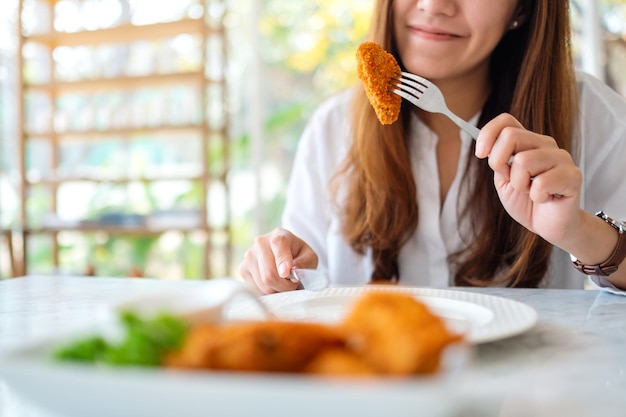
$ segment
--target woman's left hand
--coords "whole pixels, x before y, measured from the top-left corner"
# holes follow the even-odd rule
[[[559,246],[575,233],[580,222],[583,221],[580,206],[580,195],[582,183],[582,175],[580,170],[574,163],[570,154],[557,146],[556,142],[553,138],[526,130],[519,121],[509,114],[502,114],[489,122],[482,128],[476,144],[476,156],[480,158],[488,158],[488,162],[494,173],[494,183],[503,206],[514,219],[525,227],[552,243]],[[513,155],[513,161],[508,164]]]

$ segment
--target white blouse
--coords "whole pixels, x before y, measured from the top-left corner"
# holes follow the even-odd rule
[[[352,89],[329,98],[313,114],[302,136],[295,157],[282,221],[282,225],[309,244],[319,256],[319,267],[327,270],[333,285],[362,285],[369,281],[373,268],[371,257],[357,255],[341,236],[339,221],[328,190],[329,181],[342,161],[351,142],[349,110],[352,94]],[[457,209],[459,200],[464,198],[460,193],[460,186],[472,139],[461,131],[462,148],[457,171],[442,207],[440,202],[436,150],[437,136],[414,115],[411,124],[410,150],[414,174],[417,182],[417,201],[420,212],[418,228],[412,238],[401,250],[398,258],[400,285],[447,287],[453,283],[453,276],[447,257],[463,247],[462,232],[467,227],[459,223]],[[580,108],[580,139],[574,142],[575,157],[584,177],[581,206],[590,213],[602,209],[613,218],[626,219],[626,103],[623,98],[603,83],[587,74],[578,73]],[[569,255],[556,247],[553,251],[546,287],[555,288],[583,288],[585,276],[573,268]],[[599,287],[612,292],[621,292],[603,279],[595,276],[590,279]]]

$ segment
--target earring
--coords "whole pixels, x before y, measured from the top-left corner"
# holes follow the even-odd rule
[[[519,22],[516,20],[515,19],[512,23],[511,27],[512,29],[516,29],[519,25]]]

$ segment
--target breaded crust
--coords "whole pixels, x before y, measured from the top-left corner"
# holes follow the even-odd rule
[[[332,327],[314,323],[273,321],[266,322],[254,322],[236,323],[220,326],[203,325],[192,329],[180,350],[170,355],[166,362],[166,366],[194,369],[211,369],[274,372],[299,372],[321,351],[332,348],[341,348],[344,344],[344,336]]]
[[[377,116],[381,124],[385,125],[394,123],[398,118],[400,111],[402,101],[401,97],[393,93],[391,89],[392,85],[390,81],[393,78],[399,76],[401,70],[393,55],[387,52],[380,46],[374,42],[367,41],[363,43],[358,47],[356,55],[357,59],[357,72],[358,76],[363,83],[367,96],[374,109]]]
[[[427,306],[409,294],[394,291],[372,290],[357,298],[343,321],[335,325],[307,322],[270,321],[258,322],[233,322],[197,325],[190,330],[181,347],[166,358],[164,365],[172,368],[195,369],[209,369],[256,372],[296,372],[327,376],[348,376],[371,377],[377,375],[406,376],[416,374],[429,374],[437,372],[442,351],[450,344],[460,341],[460,336],[448,331],[442,319],[432,313]]]
[[[343,322],[343,327],[347,337],[348,348],[352,349],[364,362],[378,373],[396,375],[425,374],[435,373],[439,368],[441,352],[451,343],[459,341],[460,337],[448,331],[442,319],[434,314],[422,303],[409,294],[383,291],[371,291],[358,299]]]

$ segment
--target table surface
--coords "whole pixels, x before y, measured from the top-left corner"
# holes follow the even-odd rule
[[[626,415],[626,297],[590,290],[557,290],[551,289],[457,288],[457,290],[477,292],[514,299],[536,308],[539,318],[536,326],[521,335],[477,346],[467,369],[455,382],[456,400],[461,403],[459,416],[508,416],[591,416],[616,417]],[[159,289],[204,285],[201,281],[172,281],[145,279],[50,276],[30,276],[0,281],[0,351],[13,349],[26,342],[90,323],[95,319],[95,306],[121,297]],[[0,417],[50,417],[54,415],[15,396],[0,374]]]

